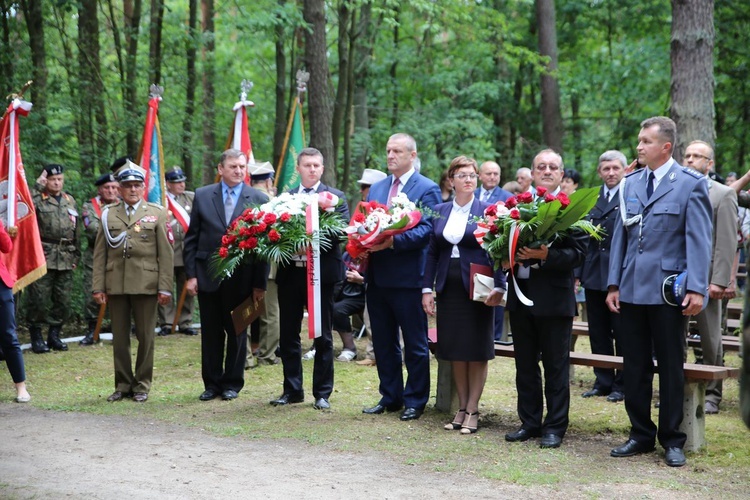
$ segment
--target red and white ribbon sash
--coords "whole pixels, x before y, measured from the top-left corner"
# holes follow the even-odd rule
[[[98,218],[101,219],[102,211],[102,207],[99,201],[98,197],[94,197],[90,199],[90,202]]]
[[[167,196],[167,200],[168,208],[171,212],[176,221],[180,224],[186,234],[190,224],[190,216],[186,210],[177,202],[169,196]]]
[[[318,198],[317,193],[313,193],[310,197],[310,201],[306,208],[306,232],[312,236],[312,241],[307,250],[307,289],[308,311],[308,330],[310,339],[317,338],[322,335],[321,308],[320,247],[320,234],[319,221]]]
[[[530,307],[534,305],[534,303],[531,299],[527,298],[518,285],[514,273],[515,260],[514,258],[517,248],[518,241],[520,234],[520,228],[517,227],[517,222],[512,222],[510,229],[510,236],[511,240],[509,246],[509,256],[510,272],[513,282],[516,294],[520,302],[526,306]]]

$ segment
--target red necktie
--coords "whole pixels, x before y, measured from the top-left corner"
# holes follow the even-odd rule
[[[398,186],[400,185],[400,181],[397,177],[392,184],[391,188],[389,192],[387,202],[387,206],[391,207],[391,199],[398,194]]]

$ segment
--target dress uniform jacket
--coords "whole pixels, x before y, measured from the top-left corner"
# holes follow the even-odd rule
[[[159,290],[168,291],[172,290],[173,270],[173,251],[167,231],[167,211],[158,205],[142,201],[134,215],[130,219],[126,213],[126,204],[121,201],[108,207],[106,221],[110,235],[115,239],[123,232],[127,233],[124,244],[113,249],[106,240],[103,227],[98,231],[94,254],[94,272],[92,290],[103,291],[110,295],[129,294],[156,295]]]
[[[170,222],[174,236],[174,267],[180,267],[184,266],[183,255],[184,241],[186,233],[182,226],[174,217],[171,222]],[[195,194],[193,191],[187,191],[174,197],[174,199],[179,205],[183,207],[188,214],[190,214],[192,210]]]

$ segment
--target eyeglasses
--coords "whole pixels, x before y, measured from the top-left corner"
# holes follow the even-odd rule
[[[463,181],[467,179],[472,180],[476,180],[478,177],[478,175],[474,173],[469,174],[461,173],[462,174],[457,174],[453,175],[453,178],[458,180]]]
[[[560,170],[560,166],[559,165],[549,164],[540,164],[535,166],[535,170],[540,171],[549,170],[553,172],[559,171]]]
[[[693,158],[697,159],[702,158],[710,161],[712,159],[704,155],[692,153],[690,154],[686,154],[684,155],[684,159],[688,160]]]

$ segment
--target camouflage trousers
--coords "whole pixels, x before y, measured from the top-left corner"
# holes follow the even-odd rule
[[[51,270],[47,269],[47,274],[30,285],[26,290],[26,317],[29,327],[41,328],[46,325],[53,326],[60,326],[66,322],[70,316],[71,298],[71,289],[73,281],[73,270]]]
[[[83,266],[83,282],[84,292],[88,298],[84,310],[84,318],[87,323],[96,321],[99,313],[100,305],[95,302],[92,295],[93,265],[93,255],[90,260],[87,255],[85,256]]]

